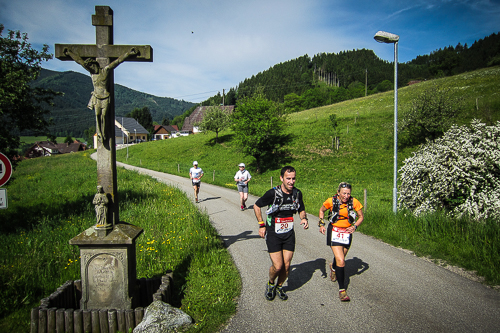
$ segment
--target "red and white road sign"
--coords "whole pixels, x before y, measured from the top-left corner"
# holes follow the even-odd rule
[[[10,161],[4,154],[0,153],[0,187],[7,183],[10,178],[12,174],[12,165]]]

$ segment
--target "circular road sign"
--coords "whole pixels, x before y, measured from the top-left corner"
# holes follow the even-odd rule
[[[12,174],[12,165],[10,161],[4,154],[0,153],[0,187],[7,183],[10,178]]]

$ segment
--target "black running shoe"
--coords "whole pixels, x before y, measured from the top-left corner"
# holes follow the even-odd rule
[[[284,301],[288,299],[288,297],[286,293],[284,291],[282,286],[278,286],[274,289],[276,289],[276,292],[279,298]]]
[[[270,284],[270,282],[268,282],[268,283],[266,286],[266,290],[265,295],[266,299],[270,301],[274,300],[274,299],[276,295],[276,287],[274,284]]]

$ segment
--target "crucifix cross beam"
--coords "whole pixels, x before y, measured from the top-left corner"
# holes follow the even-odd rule
[[[119,222],[117,191],[115,132],[114,89],[114,70],[117,66],[126,61],[153,62],[153,51],[150,45],[113,45],[113,10],[108,6],[95,6],[96,15],[92,15],[92,23],[96,28],[96,45],[80,44],[55,44],[55,57],[63,61],[75,61],[90,73],[94,88],[87,108],[95,110],[97,138],[97,170],[99,195],[109,197],[105,207],[100,207],[99,213],[96,205],[97,222],[96,229],[109,230]]]
[[[63,61],[74,60],[63,52],[67,48],[71,49],[83,59],[92,58],[118,58],[132,47],[138,49],[138,53],[135,57],[131,57],[125,61],[140,61],[153,62],[153,51],[150,45],[113,45],[113,10],[108,6],[95,6],[96,14],[92,15],[92,23],[96,28],[96,44],[55,44],[55,57]]]

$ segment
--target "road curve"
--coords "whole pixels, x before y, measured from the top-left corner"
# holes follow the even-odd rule
[[[288,281],[284,285],[289,297],[288,301],[282,301],[278,298],[271,302],[264,299],[264,290],[268,277],[270,262],[266,249],[265,241],[258,236],[258,227],[251,205],[258,197],[249,196],[250,209],[242,212],[239,208],[239,197],[236,191],[208,184],[201,183],[199,209],[207,213],[212,223],[224,241],[238,268],[242,279],[242,292],[238,302],[238,311],[220,332],[451,332],[500,332],[500,293],[477,282],[472,281],[432,263],[358,232],[354,234],[353,244],[346,261],[346,273],[348,280],[348,293],[352,301],[342,304],[338,298],[338,284],[331,282],[327,275],[327,266],[332,257],[331,250],[326,246],[325,237],[319,233],[316,225],[317,217],[309,215],[311,226],[308,230],[296,229],[297,244]],[[132,166],[117,162],[118,166],[152,176],[159,181],[179,188],[194,200],[193,190],[189,179]],[[307,207],[314,211],[320,207]]]

